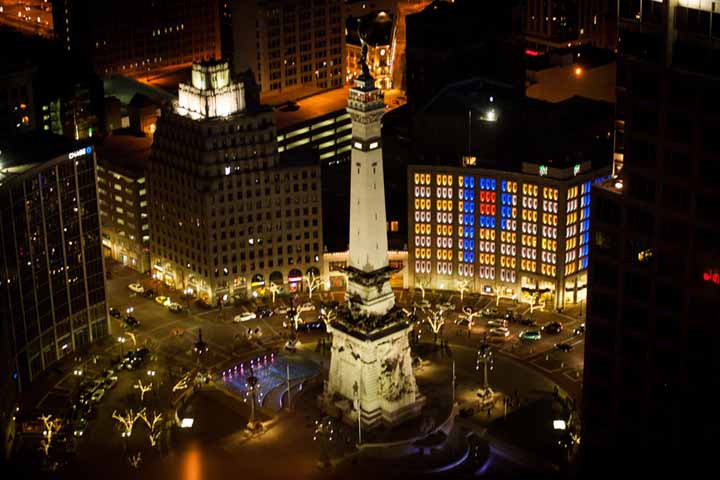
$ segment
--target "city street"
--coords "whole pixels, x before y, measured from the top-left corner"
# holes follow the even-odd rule
[[[64,478],[102,474],[108,469],[113,472],[108,478],[126,478],[134,452],[142,452],[143,475],[173,471],[181,478],[210,478],[231,473],[238,461],[252,464],[257,454],[271,463],[278,451],[295,451],[273,479],[303,471],[303,477],[324,476],[316,467],[317,446],[307,442],[311,435],[307,425],[323,416],[313,399],[320,393],[319,383],[304,393],[300,384],[294,381],[291,395],[299,397],[292,413],[283,411],[283,390],[268,392],[261,413],[272,426],[262,437],[249,438],[243,429],[249,418],[249,405],[234,391],[226,388],[201,390],[185,408],[185,414],[195,419],[194,428],[169,433],[162,450],[147,448],[149,429],[140,419],[131,437],[124,439],[112,414],[130,409],[169,415],[164,406],[172,388],[199,360],[193,349],[201,334],[208,348],[202,359],[203,366],[218,373],[256,357],[282,351],[288,333],[285,314],[235,323],[234,316],[254,311],[270,299],[248,301],[238,305],[206,309],[179,297],[178,293],[131,270],[114,263],[107,285],[109,306],[118,310],[122,319],[128,312],[141,323],[128,331],[116,317],[111,319],[112,335],[74,364],[81,375],[68,371],[41,396],[36,411],[61,415],[82,388],[131,350],[147,347],[151,353],[147,361],[135,370],[117,372],[118,382],[96,405],[85,435],[70,440],[77,459],[104,458],[103,462],[70,460],[63,472]],[[421,311],[418,315],[419,344],[414,348],[421,362],[416,371],[418,384],[429,403],[423,413],[439,422],[448,414],[452,389],[453,363],[455,370],[455,399],[461,408],[475,413],[457,420],[467,430],[488,429],[488,435],[502,445],[519,443],[524,437],[535,439],[522,447],[538,456],[532,457],[533,467],[557,459],[551,420],[558,412],[544,404],[553,405],[552,390],[558,385],[561,391],[578,401],[581,377],[572,374],[582,369],[583,335],[572,335],[580,320],[575,316],[536,311],[532,316],[539,328],[555,320],[564,323],[561,335],[545,335],[530,343],[517,337],[530,327],[510,322],[508,338],[491,341],[496,351],[488,381],[497,395],[489,411],[478,408],[477,390],[481,385],[481,374],[476,368],[477,350],[489,330],[487,317],[475,317],[472,330],[455,322],[462,317],[458,294],[427,292],[430,311],[438,304],[455,303],[455,308],[445,311],[437,339]],[[329,349],[319,348],[324,329],[298,333],[298,351],[293,362],[312,362],[325,373],[330,359]],[[184,311],[176,314],[153,299],[133,292],[127,285],[138,282],[183,305]],[[496,306],[494,297],[466,295],[462,306],[477,311]],[[345,447],[333,450],[333,457],[339,459],[352,452],[357,432],[338,424],[339,431],[344,431]],[[496,445],[492,467],[502,472],[506,463],[529,461],[514,453],[501,452]],[[528,305],[500,299],[498,317],[510,310],[527,317]],[[399,306],[421,303],[421,292],[396,291]],[[312,301],[342,300],[342,292],[314,292]],[[300,314],[306,323],[317,322],[319,309]],[[554,344],[563,341],[575,346],[571,352],[556,351]],[[506,397],[517,398],[519,402],[506,411],[501,400]],[[290,297],[278,295],[274,307],[289,306]],[[141,403],[137,384],[152,385]],[[369,432],[365,441],[381,441],[384,434]],[[530,417],[519,413],[527,409],[541,409]],[[262,464],[257,466],[257,475],[267,474]],[[408,424],[396,434],[419,427]],[[305,295],[294,300],[295,304],[307,301]],[[437,462],[449,454],[439,452]],[[518,420],[506,424],[505,416]],[[449,348],[440,347],[446,340]]]

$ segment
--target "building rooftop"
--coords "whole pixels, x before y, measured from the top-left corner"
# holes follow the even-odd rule
[[[82,145],[63,136],[42,132],[30,132],[25,134],[0,139],[0,172],[3,177],[9,174],[19,174],[37,165],[82,148]]]
[[[103,80],[105,96],[113,96],[119,99],[125,105],[129,104],[136,94],[142,94],[148,97],[153,101],[162,104],[166,102],[175,99],[177,96],[166,91],[124,76],[116,75],[108,77]]]
[[[527,70],[537,71],[558,66],[574,64],[583,68],[590,69],[611,63],[616,60],[616,55],[613,51],[599,48],[587,44],[568,48],[556,49],[546,54],[542,54],[526,48],[525,62],[525,66]]]
[[[438,133],[436,140],[428,137],[429,129],[437,129],[439,124],[451,129],[447,135],[456,130],[457,141],[467,145],[468,140],[468,118],[472,115],[473,154],[477,154],[483,165],[510,170],[520,169],[522,162],[538,163],[560,168],[590,160],[594,168],[610,163],[612,156],[612,138],[614,107],[611,103],[575,96],[557,103],[547,102],[519,95],[510,85],[481,78],[477,78],[448,85],[419,110],[415,125],[415,137],[423,141],[423,152],[448,151],[447,138],[443,138],[444,133]]]
[[[143,176],[150,153],[152,144],[152,139],[142,136],[138,136],[127,133],[122,133],[118,134],[116,130],[115,134],[109,136],[96,146],[96,154],[98,163],[104,167],[126,175],[132,178],[137,178]]]
[[[349,87],[335,89],[304,98],[295,102],[299,109],[292,111],[283,111],[283,109],[276,109],[275,113],[278,132],[291,128],[308,120],[315,118],[340,110],[344,110],[347,106]]]

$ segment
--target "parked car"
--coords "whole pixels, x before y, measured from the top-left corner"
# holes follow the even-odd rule
[[[134,352],[134,356],[137,357],[144,358],[148,356],[150,352],[148,348],[143,347],[138,349]]]
[[[148,289],[143,292],[143,295],[148,298],[154,298],[155,294],[154,290],[152,289]]]
[[[112,317],[117,318],[121,318],[121,314],[119,310],[113,307],[110,307],[109,309],[109,313]]]
[[[105,392],[104,388],[98,388],[98,389],[94,391],[90,399],[91,403],[97,403],[101,401],[104,396]]]
[[[570,344],[565,342],[560,342],[562,343],[556,343],[555,345],[555,349],[561,351],[565,352],[569,352],[573,350],[574,349],[573,345]]]
[[[210,304],[202,299],[198,299],[196,302],[197,305],[202,308],[206,309],[210,309],[213,307]]]
[[[547,334],[558,335],[562,332],[562,324],[558,322],[553,322],[551,323],[546,325],[543,329]]]
[[[118,377],[115,375],[111,375],[113,376],[107,377],[105,378],[104,387],[103,387],[107,392],[107,390],[111,390],[113,388],[117,385]]]
[[[159,296],[155,297],[155,300],[158,304],[167,306],[168,305],[172,302],[170,300],[168,297],[164,296]]]
[[[270,309],[266,308],[259,308],[256,312],[256,313],[259,318],[263,318],[270,317],[273,313],[274,312]]]
[[[448,301],[439,305],[439,307],[440,307],[445,310],[455,310],[456,307],[454,303]]]
[[[174,313],[180,313],[183,311],[183,307],[178,303],[174,302],[172,303],[171,303],[167,306],[170,311]]]
[[[281,306],[283,307],[278,307],[275,309],[275,313],[281,315],[287,315],[290,310],[290,308],[285,306]]]
[[[537,330],[530,330],[528,331],[524,331],[520,332],[519,337],[522,340],[533,341],[537,341],[541,339],[542,337],[541,332]]]
[[[128,288],[132,291],[136,293],[142,294],[144,291],[144,287],[139,283],[133,283],[128,285]]]
[[[517,318],[515,312],[511,311],[507,311],[502,317],[510,322],[511,322],[515,321]]]
[[[576,336],[585,334],[586,327],[585,323],[581,323],[579,326],[574,329],[573,334],[576,335]]]
[[[233,321],[237,323],[242,322],[249,321],[254,319],[258,317],[257,316],[256,314],[252,312],[246,312],[241,314],[234,317]]]
[[[520,320],[520,323],[525,326],[529,326],[532,327],[537,325],[536,321],[532,319],[528,318],[525,318]]]
[[[488,327],[507,327],[508,322],[506,320],[498,319],[492,319],[487,322]]]
[[[489,332],[491,336],[497,336],[501,337],[506,338],[510,335],[510,332],[508,328],[504,327],[497,327],[495,328],[491,328]]]
[[[497,316],[499,313],[497,309],[498,308],[486,308],[482,311],[482,315],[487,317],[488,316],[490,317]]]
[[[302,306],[303,309],[307,311],[312,311],[316,310],[316,306],[311,302],[305,302]]]

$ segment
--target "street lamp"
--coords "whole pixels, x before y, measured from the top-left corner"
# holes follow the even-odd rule
[[[124,355],[124,344],[126,341],[125,337],[121,336],[120,335],[117,339],[121,346],[121,355]]]
[[[482,368],[482,386],[478,394],[482,399],[492,395],[492,390],[489,386],[489,370],[493,369],[493,363],[492,351],[490,345],[486,343],[480,345],[477,354],[476,367],[476,371],[480,371]]]
[[[132,313],[134,312],[134,307],[131,306],[126,308],[126,313],[128,316]]]

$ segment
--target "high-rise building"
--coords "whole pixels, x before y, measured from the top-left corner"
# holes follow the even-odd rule
[[[99,2],[92,0],[53,0],[53,13],[55,36],[68,52],[89,60],[99,75],[117,74],[140,77],[167,69],[189,65],[195,61],[219,58],[221,53],[220,36],[220,8],[217,0],[158,0],[151,2],[143,0],[108,0]]]
[[[597,47],[611,49],[615,48],[617,35],[616,26],[617,0],[526,0],[525,13],[525,33],[528,49],[534,52],[540,52],[584,44],[591,44]]]
[[[145,172],[152,142],[150,138],[130,135],[114,134],[106,138],[97,146],[98,196],[101,220],[103,252],[105,256],[143,273],[150,271],[150,243],[149,210]]]
[[[517,34],[520,28],[513,23],[515,13],[513,7],[514,2],[508,0],[500,2],[480,2],[472,0],[456,0],[452,2],[435,0],[420,12],[406,17],[406,83],[408,103],[419,108],[443,88],[451,83],[476,77],[490,78],[512,85],[520,92],[524,92],[525,76],[522,60],[524,45]]]
[[[234,46],[234,72],[239,73],[252,70],[263,94],[276,93],[305,87],[324,89],[340,87],[345,83],[344,28],[343,0],[233,0],[233,12],[242,12],[233,14]]]
[[[715,330],[720,306],[720,219],[715,202],[720,194],[720,48],[720,14],[717,1],[666,0],[662,1],[620,1],[617,123],[622,127],[616,140],[622,145],[622,167],[616,163],[616,177],[593,188],[590,267],[582,417],[582,457],[587,473],[602,473],[615,464],[641,471],[694,476],[714,468],[715,442],[720,430],[714,395],[720,380],[720,347]]]
[[[429,138],[419,146],[408,166],[407,190],[409,286],[423,285],[435,289],[454,290],[463,282],[470,291],[526,300],[536,295],[537,300],[555,308],[582,302],[586,296],[590,214],[590,186],[610,174],[611,136],[613,104],[577,98],[551,104],[516,95],[511,86],[478,80],[453,84],[441,92],[416,115],[415,144],[422,137]]]
[[[231,82],[228,62],[208,62],[193,65],[191,85],[180,84],[179,99],[162,113],[154,139],[147,178],[150,209],[150,232],[153,276],[179,289],[191,289],[200,298],[214,303],[219,300],[263,294],[269,281],[290,291],[302,288],[302,277],[311,271],[318,275],[322,251],[320,167],[316,161],[306,162],[290,156],[279,161],[274,116],[271,109],[247,102],[243,84]]]
[[[10,324],[11,344],[18,381],[21,389],[55,362],[94,341],[107,335],[109,330],[105,292],[105,279],[101,248],[96,181],[95,153],[91,147],[81,147],[61,137],[31,133],[1,144],[0,233],[2,240],[2,302],[7,306],[3,310],[10,313],[3,318]]]

